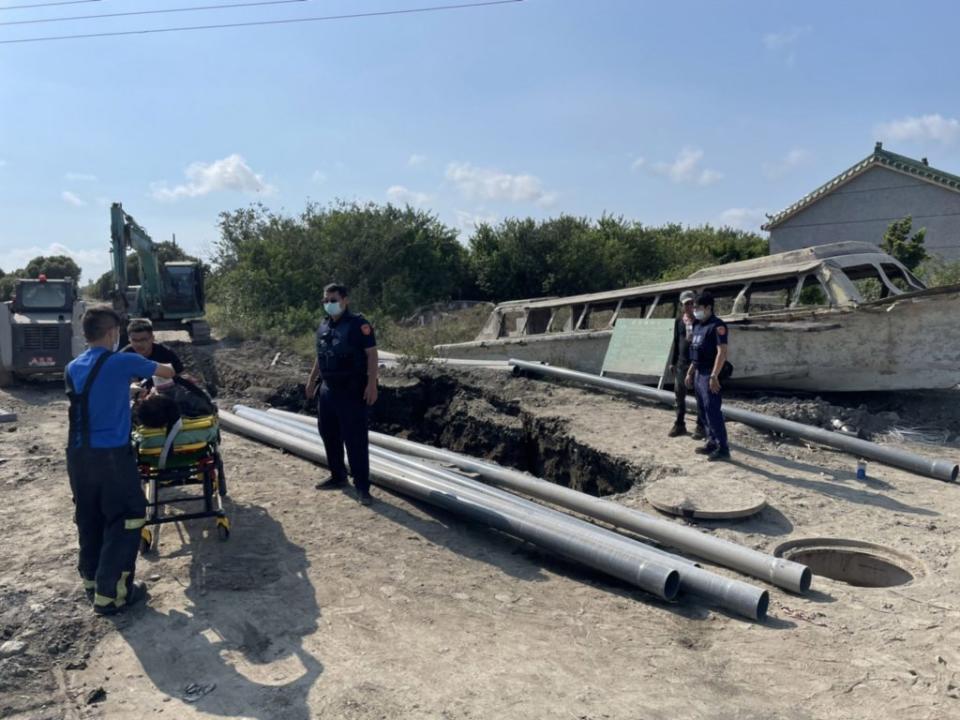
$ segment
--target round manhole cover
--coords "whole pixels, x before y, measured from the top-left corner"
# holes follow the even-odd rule
[[[919,561],[894,549],[868,542],[838,538],[810,538],[783,543],[775,551],[774,555],[806,565],[813,574],[853,586],[867,588],[881,588],[905,585],[923,574],[922,567]]]
[[[731,519],[747,517],[761,511],[766,504],[765,497],[754,489],[738,481],[726,479],[722,480],[678,476],[664,479],[649,486],[645,493],[646,500],[657,509],[666,513],[694,519]]]

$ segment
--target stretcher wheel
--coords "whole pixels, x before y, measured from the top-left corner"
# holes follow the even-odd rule
[[[141,536],[139,546],[139,550],[140,554],[145,555],[151,551],[153,542],[153,531],[145,527],[141,529]]]
[[[225,476],[222,459],[217,452],[216,459],[216,468],[218,484],[218,492],[221,497],[226,497],[227,493],[227,489]]]
[[[221,541],[225,541],[229,539],[230,535],[230,526],[229,519],[225,517],[217,517],[217,530],[218,536]]]

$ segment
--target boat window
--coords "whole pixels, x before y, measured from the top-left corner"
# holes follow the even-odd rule
[[[575,320],[572,320],[573,309],[570,305],[558,307],[553,309],[553,316],[548,327],[548,332],[563,332],[572,329],[572,325]]]
[[[767,311],[783,310],[789,306],[792,293],[797,285],[796,277],[792,277],[763,282],[753,282],[748,291],[745,312],[755,313]]]
[[[808,307],[827,306],[830,304],[828,295],[817,276],[813,274],[807,274],[803,280],[802,285],[798,285],[798,295],[795,304],[796,307]]]
[[[504,310],[503,317],[503,328],[501,333],[501,337],[512,337],[523,334],[526,322],[526,311],[521,308],[511,309]]]
[[[581,326],[581,329],[600,330],[609,328],[615,311],[617,306],[617,302],[612,304],[598,305],[591,305],[587,316]]]
[[[525,329],[525,335],[532,335],[541,334],[547,331],[547,327],[551,316],[551,310],[548,308],[537,308],[528,310]]]
[[[625,299],[618,315],[618,320],[623,318],[630,319],[641,319],[645,318],[648,307],[644,299]],[[650,301],[650,298],[645,299]]]
[[[677,317],[678,311],[676,305],[678,297],[664,296],[660,296],[656,306],[650,316],[651,319],[671,319]]]
[[[881,265],[882,269],[892,284],[898,289],[903,292],[909,292],[914,290],[902,269],[898,265],[887,263]]]

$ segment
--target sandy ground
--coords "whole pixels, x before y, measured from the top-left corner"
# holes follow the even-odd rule
[[[92,618],[75,577],[75,535],[62,455],[66,402],[57,383],[0,391],[0,405],[21,413],[17,425],[0,428],[0,636],[25,645],[0,661],[0,718],[248,718],[262,720],[305,720],[309,718],[492,718],[657,719],[960,718],[960,565],[956,560],[960,523],[960,487],[871,464],[868,480],[856,480],[855,459],[823,449],[781,442],[732,424],[733,464],[709,466],[691,452],[691,439],[665,439],[671,413],[624,398],[539,381],[473,374],[468,382],[483,413],[482,395],[520,410],[522,423],[562,428],[566,441],[621,459],[638,482],[616,500],[646,510],[642,484],[679,473],[709,483],[733,477],[765,493],[770,506],[753,520],[700,524],[711,532],[766,551],[792,538],[827,536],[855,538],[888,545],[913,557],[914,582],[897,588],[865,589],[815,577],[814,592],[802,598],[771,587],[771,616],[764,624],[744,621],[685,598],[670,605],[541,552],[535,548],[377,489],[373,508],[361,508],[350,491],[318,492],[313,487],[323,470],[296,458],[227,433],[223,445],[234,533],[227,543],[218,540],[211,520],[164,526],[159,553],[137,565],[152,590],[148,605],[114,620]]]

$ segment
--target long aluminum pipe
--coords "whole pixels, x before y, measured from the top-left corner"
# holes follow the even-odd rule
[[[451,482],[462,492],[479,493],[486,498],[486,502],[498,505],[502,503],[542,517],[545,522],[552,523],[561,529],[587,538],[599,535],[607,541],[628,551],[640,551],[653,561],[661,561],[680,571],[680,589],[684,592],[696,595],[738,614],[755,620],[765,617],[770,597],[766,591],[735,579],[724,577],[700,568],[689,560],[634,541],[611,531],[555,511],[499,489],[490,487],[446,470],[417,462],[402,454],[373,446],[370,455],[410,468],[423,471]],[[319,442],[317,427],[305,416],[279,411],[262,411],[237,405],[236,410],[238,415],[282,429],[282,422],[298,437]],[[558,487],[542,481],[524,475],[525,479],[551,487]],[[404,441],[404,449],[427,447]],[[375,436],[392,439],[372,432],[371,439]],[[435,458],[449,463],[449,457]],[[582,494],[567,490],[576,495]]]
[[[641,535],[720,565],[734,569],[794,592],[803,593],[809,589],[812,577],[810,569],[801,564],[759,552],[732,542],[710,536],[694,528],[680,525],[608,500],[591,496],[497,464],[387,435],[370,432],[370,442],[375,445],[449,465],[478,474],[486,480],[499,486],[537,498]],[[315,420],[304,415],[271,409],[267,414],[290,419],[316,430]]]
[[[464,497],[450,486],[446,486],[422,473],[402,470],[381,461],[371,462],[371,472],[377,484],[487,525],[512,536],[527,540],[550,551],[623,580],[665,600],[673,600],[679,589],[679,573],[658,562],[650,562],[603,542],[588,542],[523,515],[519,512],[494,511],[475,501]],[[281,448],[317,463],[326,464],[326,456],[319,442],[302,439],[282,430],[277,430],[255,421],[244,419],[222,410],[219,415],[223,428]]]
[[[762,429],[811,441],[921,475],[949,482],[955,482],[960,472],[960,466],[955,462],[943,459],[933,459],[900,449],[880,445],[831,431],[759,413],[733,406],[725,405],[722,412],[727,419]],[[526,361],[512,359],[508,361],[516,370],[559,378],[634,394],[650,400],[673,406],[675,402],[675,394],[634,383]],[[688,397],[686,406],[692,411],[696,411],[696,400]]]

